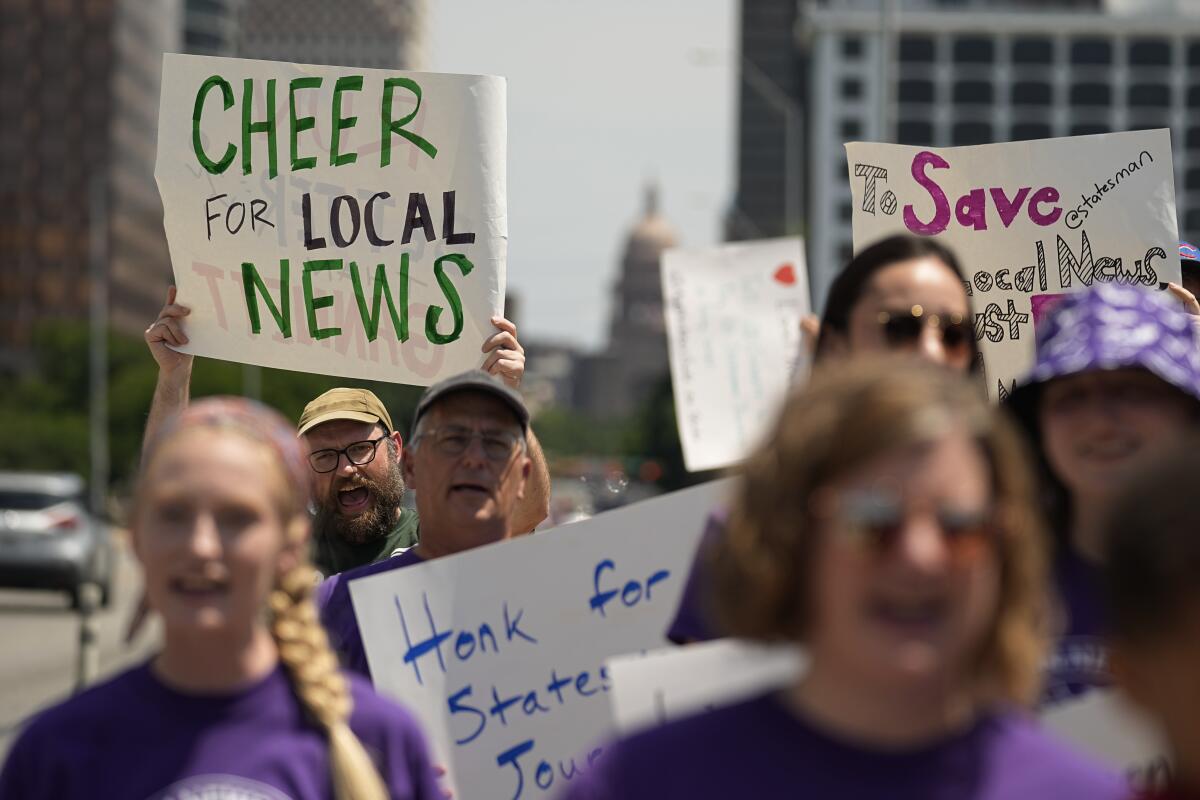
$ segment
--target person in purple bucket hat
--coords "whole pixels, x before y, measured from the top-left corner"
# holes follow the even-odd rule
[[[1109,498],[1129,477],[1200,422],[1200,340],[1192,318],[1170,295],[1117,284],[1100,284],[1060,299],[1038,326],[1035,365],[1006,403],[1027,434],[1041,464],[1044,508],[1052,534],[1053,558],[1052,573],[1058,592],[1058,640],[1047,665],[1042,703],[1048,706],[1110,683],[1104,639],[1106,627],[1100,599],[1101,530]]]

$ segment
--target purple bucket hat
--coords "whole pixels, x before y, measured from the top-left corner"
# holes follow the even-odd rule
[[[1100,283],[1080,292],[1069,294],[1056,303],[1038,327],[1035,365],[1012,393],[1007,404],[1027,426],[1035,421],[1037,398],[1043,385],[1053,379],[1085,372],[1133,367],[1145,369],[1188,395],[1200,400],[1200,339],[1190,315],[1168,294],[1120,284]]]

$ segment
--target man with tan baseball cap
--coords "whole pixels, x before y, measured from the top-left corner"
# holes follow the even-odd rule
[[[414,546],[419,540],[418,513],[401,505],[406,486],[403,474],[403,440],[378,396],[366,389],[335,387],[307,404],[298,423],[298,434],[308,439],[314,512],[314,563],[323,574],[330,575],[361,565],[378,562]],[[160,369],[145,433],[146,441],[170,418],[187,406],[193,357],[169,347],[188,343],[182,324],[190,310],[175,303],[173,286],[158,319],[145,331],[145,340]],[[497,316],[492,321],[498,332],[484,342],[481,349],[487,355],[480,369],[498,379],[494,383],[520,400],[516,392],[524,372],[524,352],[516,337],[515,325]],[[513,532],[528,533],[547,516],[550,488],[548,468],[536,437],[529,430],[526,441],[532,468],[523,496],[512,516]]]

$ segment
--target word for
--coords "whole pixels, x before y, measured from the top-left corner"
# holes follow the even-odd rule
[[[470,727],[469,732],[455,738],[455,743],[460,746],[468,745],[484,733],[490,720],[497,720],[502,727],[508,726],[508,712],[515,707],[526,717],[550,713],[553,709],[564,706],[572,699],[593,697],[599,693],[609,691],[607,668],[601,667],[598,672],[598,682],[593,682],[594,674],[588,669],[561,678],[554,668],[542,694],[540,687],[511,694],[502,694],[499,688],[493,684],[490,691],[491,705],[487,706],[486,695],[481,697],[479,706],[473,701],[474,687],[470,683],[446,698],[451,720],[457,715],[467,715],[461,718]]]
[[[430,605],[427,594],[422,592],[422,600],[429,631],[428,637],[414,640],[410,633],[404,609],[399,597],[395,595],[394,600],[407,648],[402,662],[411,666],[418,683],[424,685],[420,667],[422,659],[430,655],[435,656],[440,670],[444,675],[447,670],[447,655],[452,656],[460,662],[468,662],[476,654],[498,654],[500,650],[499,640],[490,624],[483,622],[476,628],[439,628]],[[501,618],[504,641],[508,644],[518,643],[537,644],[537,640],[520,627],[523,609],[518,609],[515,615],[511,615],[506,601],[502,606]]]
[[[372,195],[360,209],[358,199],[352,195],[338,195],[331,200],[329,214],[329,233],[337,247],[348,247],[356,241],[362,227],[369,243],[377,248],[392,245],[395,240],[382,238],[378,232],[374,204],[391,197],[390,192],[382,191]],[[401,234],[401,244],[409,244],[415,230],[420,229],[427,243],[436,240],[433,221],[424,193],[409,193],[404,225]],[[442,195],[442,238],[450,245],[474,244],[476,234],[469,232],[455,232],[456,191],[444,191]],[[311,194],[306,192],[302,197],[301,211],[302,215],[305,247],[309,250],[326,248],[326,239],[313,233]]]
[[[421,87],[413,80],[405,77],[394,77],[383,80],[379,114],[380,167],[387,167],[392,161],[392,136],[401,136],[432,159],[437,156],[437,148],[423,137],[405,128],[418,115],[422,97]],[[240,146],[242,173],[248,176],[252,171],[252,135],[266,135],[269,179],[278,176],[278,154],[279,124],[276,107],[276,78],[266,80],[265,119],[253,120],[254,79],[247,78],[242,81]],[[212,75],[203,82],[196,93],[192,122],[192,143],[197,162],[210,174],[222,174],[232,165],[240,148],[230,141],[219,157],[212,157],[203,145],[202,124],[207,107],[206,100],[211,91],[219,90],[223,111],[228,112],[236,104],[232,84],[221,75]],[[334,167],[355,163],[358,157],[356,152],[342,152],[343,132],[357,126],[359,117],[342,115],[343,97],[363,89],[363,75],[350,75],[337,78],[333,87],[329,114],[331,127],[328,163]],[[316,117],[297,115],[297,97],[302,91],[319,89],[325,79],[316,75],[293,78],[288,84],[288,133],[290,148],[290,167],[293,172],[316,167],[317,156],[300,154],[299,134],[316,128]],[[415,102],[410,113],[396,119],[393,112],[394,94],[397,89],[410,93]]]
[[[544,792],[549,791],[556,779],[557,775],[561,775],[564,780],[569,781],[582,773],[573,756],[566,761],[555,759],[558,766],[557,774],[552,765],[545,759],[539,760],[534,771],[534,784]],[[532,738],[523,741],[499,754],[496,760],[499,767],[511,766],[515,770],[516,784],[512,800],[520,800],[525,789],[525,778],[520,758],[534,750],[536,743]],[[603,748],[593,748],[585,758],[589,770],[603,753]]]
[[[604,559],[596,565],[593,577],[594,592],[589,601],[591,610],[599,612],[601,617],[606,617],[606,606],[619,597],[621,606],[632,608],[644,599],[650,603],[653,586],[669,577],[670,573],[667,569],[659,570],[648,576],[644,582],[634,579],[629,580],[619,589],[601,589],[601,577],[605,571],[611,570],[615,572],[615,563],[609,559]]]
[[[1095,182],[1095,193],[1088,195],[1084,194],[1080,195],[1081,202],[1077,207],[1067,213],[1066,222],[1067,227],[1073,230],[1079,228],[1087,218],[1091,210],[1100,204],[1107,192],[1114,190],[1126,179],[1145,166],[1146,160],[1153,164],[1154,158],[1148,151],[1143,150],[1136,161],[1131,161],[1124,167],[1119,170],[1103,184]]]
[[[373,342],[378,336],[381,319],[381,305],[385,300],[396,338],[403,343],[409,340],[409,305],[410,261],[408,253],[401,253],[396,296],[392,294],[384,264],[378,264],[375,270],[371,303],[367,302],[358,263],[349,261],[349,270],[354,294],[367,339]],[[279,303],[275,302],[256,266],[250,262],[242,262],[242,277],[247,312],[253,334],[260,335],[263,331],[259,302],[260,297],[284,338],[290,338],[293,332],[291,302],[291,272],[289,258],[279,260]],[[433,304],[426,311],[424,332],[429,343],[443,345],[455,341],[461,336],[465,321],[461,296],[447,272],[447,265],[452,265],[465,277],[475,268],[464,255],[451,252],[436,259],[433,266],[434,277],[444,296],[452,316],[453,326],[449,333],[437,330],[444,308]],[[312,279],[317,273],[341,271],[345,265],[342,259],[305,260],[302,270],[303,296],[308,333],[315,341],[341,335],[344,329],[334,326],[320,327],[316,312],[335,305],[335,296],[316,294]]]
[[[232,235],[236,235],[243,227],[247,220],[247,204],[239,201],[235,201],[227,205],[224,215],[224,224],[227,232]],[[252,233],[258,230],[257,223],[274,228],[274,223],[261,217],[270,205],[264,200],[256,198],[250,201],[249,208],[249,220]],[[212,237],[212,222],[222,216],[221,212],[211,213],[211,204],[228,196],[223,193],[205,199],[206,230],[207,239],[211,241]]]

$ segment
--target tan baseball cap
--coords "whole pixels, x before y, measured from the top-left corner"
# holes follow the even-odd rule
[[[394,429],[390,417],[384,406],[377,396],[369,390],[357,388],[334,388],[322,394],[306,405],[298,422],[298,435],[303,435],[313,427],[332,420],[344,419],[362,422],[383,424],[390,434]]]

